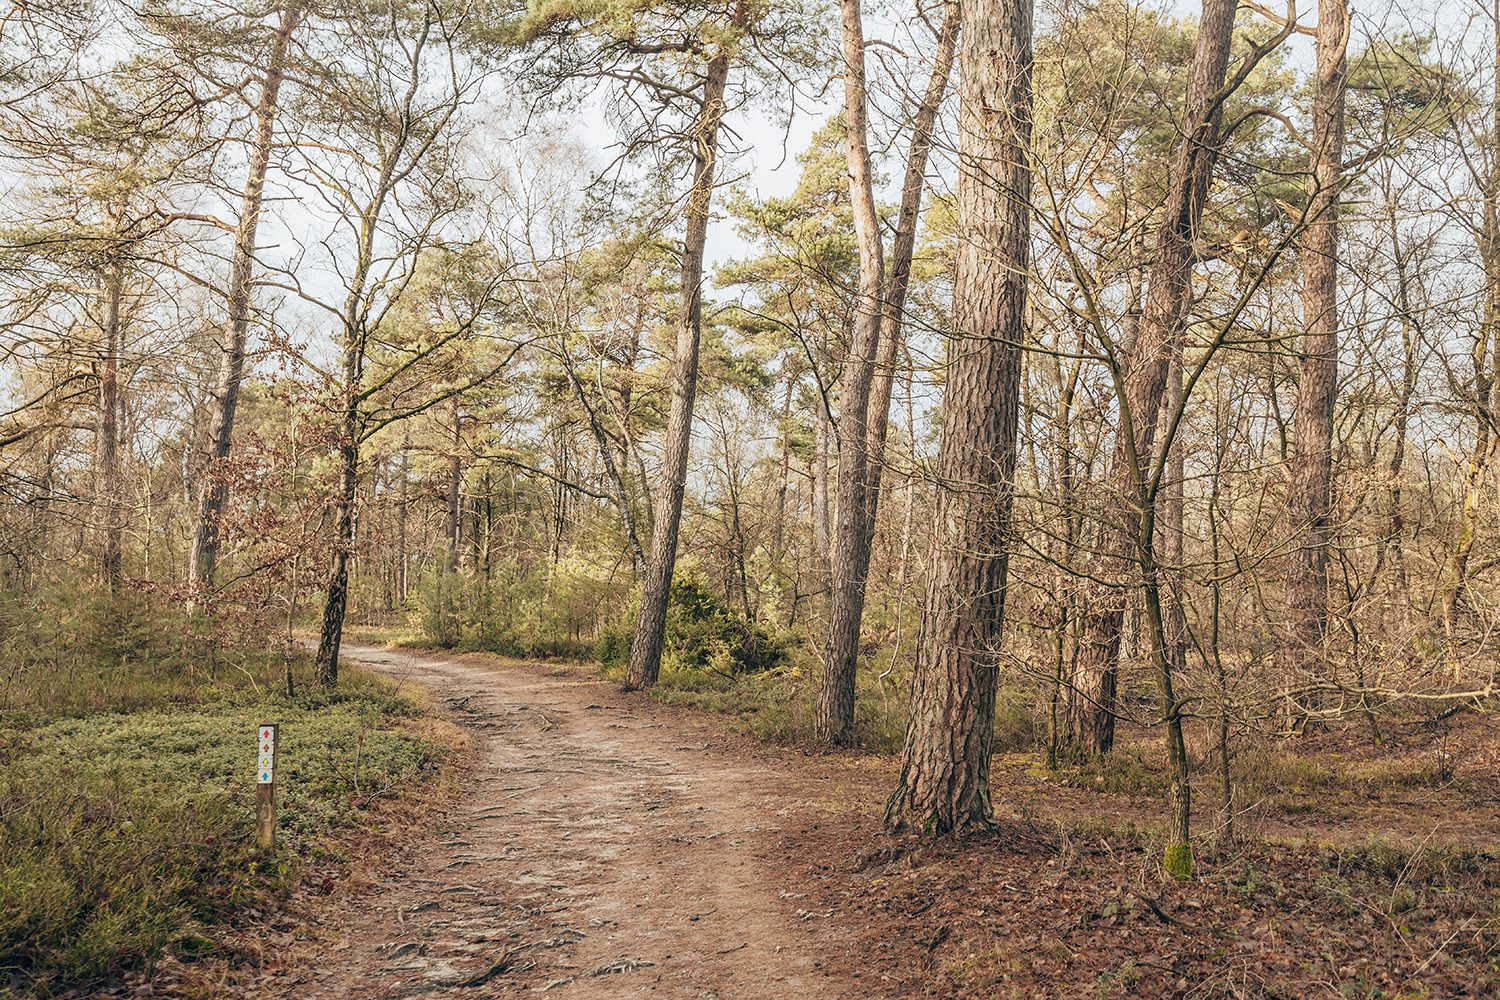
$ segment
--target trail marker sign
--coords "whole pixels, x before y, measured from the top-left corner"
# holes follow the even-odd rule
[[[256,837],[258,845],[265,850],[275,849],[275,773],[278,760],[278,725],[266,723],[260,725],[257,729]]]

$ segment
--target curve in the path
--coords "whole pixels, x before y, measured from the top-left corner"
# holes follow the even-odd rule
[[[842,997],[855,991],[823,968],[826,958],[849,945],[832,914],[810,912],[780,849],[786,834],[825,820],[815,769],[724,742],[711,724],[618,692],[610,685],[538,664],[505,663],[474,657],[447,658],[346,643],[345,655],[404,683],[420,684],[447,716],[470,732],[477,749],[463,799],[429,841],[409,850],[370,892],[347,898],[326,921],[285,995],[315,998],[490,996],[745,998]]]

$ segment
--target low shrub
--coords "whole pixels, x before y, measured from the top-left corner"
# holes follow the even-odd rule
[[[516,657],[585,659],[598,639],[600,621],[608,621],[622,603],[617,582],[586,565],[564,562],[542,570],[500,566],[485,578],[444,569],[428,575],[416,586],[416,616],[423,640],[438,647],[490,652]]]
[[[602,666],[608,668],[620,666],[628,663],[632,644],[632,634],[628,627],[623,626],[606,626],[601,630],[593,649],[594,659]]]
[[[749,621],[743,614],[734,610],[699,581],[690,577],[674,581],[670,589],[664,648],[676,665],[685,669],[704,670],[731,677],[774,669],[788,661],[787,643],[761,624]]]

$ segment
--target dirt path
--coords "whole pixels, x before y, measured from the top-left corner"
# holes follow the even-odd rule
[[[613,686],[538,664],[504,664],[477,658],[445,658],[345,643],[345,656],[407,683],[418,684],[476,742],[475,765],[462,799],[430,841],[406,852],[370,892],[346,897],[314,935],[279,995],[297,998],[545,995],[562,997],[819,998],[880,993],[824,969],[824,959],[846,950],[850,939],[829,912],[812,912],[777,849],[783,838],[828,819],[821,802],[830,777],[726,740],[721,730],[617,691]]]

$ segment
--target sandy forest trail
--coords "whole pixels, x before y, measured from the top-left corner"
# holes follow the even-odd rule
[[[791,761],[721,749],[723,732],[603,683],[539,664],[502,664],[478,658],[448,658],[345,643],[345,657],[428,691],[434,703],[475,741],[474,766],[460,800],[426,842],[402,853],[371,890],[348,896],[305,939],[280,995],[301,998],[468,996],[754,998],[869,996],[880,992],[824,969],[823,957],[842,954],[850,943],[829,913],[812,913],[777,850],[782,839],[828,819],[820,800],[831,777]]]

